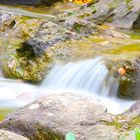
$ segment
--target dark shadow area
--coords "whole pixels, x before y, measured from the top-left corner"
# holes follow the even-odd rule
[[[134,29],[140,29],[140,15],[134,23],[133,26]]]
[[[9,5],[15,5],[13,6],[20,5],[29,5],[29,6],[33,5],[37,5],[41,3],[41,1],[39,0],[0,0],[0,4]]]

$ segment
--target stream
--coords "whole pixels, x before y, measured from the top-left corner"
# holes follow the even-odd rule
[[[120,99],[116,97],[118,86],[118,80],[109,75],[109,73],[106,67],[103,62],[103,58],[99,57],[93,59],[89,60],[80,61],[75,63],[69,63],[64,65],[56,64],[49,73],[44,80],[40,86],[35,86],[28,84],[22,82],[17,80],[13,80],[2,78],[0,80],[0,106],[3,107],[9,108],[13,107],[14,108],[21,107],[41,97],[45,97],[49,94],[65,92],[71,92],[77,94],[82,94],[85,96],[89,96],[94,97],[99,99],[104,103],[107,108],[108,113],[117,114],[124,112],[127,109],[133,104],[136,102],[134,101],[129,101]],[[110,94],[113,93],[113,95]]]
[[[104,57],[94,57],[93,59],[89,59],[81,60],[73,62],[69,62],[65,64],[56,64],[50,71],[46,76],[43,82],[39,85],[34,85],[17,80],[7,79],[1,76],[0,81],[0,108],[16,108],[21,107],[29,103],[38,98],[48,96],[46,95],[56,93],[63,92],[73,92],[76,94],[85,94],[83,95],[99,98],[106,106],[108,112],[114,114],[118,114],[123,112],[136,102],[132,100],[126,100],[120,99],[116,96],[118,88],[118,80],[110,75],[109,72],[104,63]],[[0,12],[5,13],[11,12],[16,14],[21,15],[40,18],[49,18],[47,17],[53,18],[58,8],[57,5],[53,12],[50,10],[44,14],[45,9],[41,14],[40,9],[43,7],[38,7],[38,12],[30,9],[32,8],[27,9],[23,7],[22,8],[12,7],[1,5],[0,8]],[[71,5],[67,5],[67,9],[75,8],[78,6]],[[61,13],[63,11],[63,10],[59,12]]]

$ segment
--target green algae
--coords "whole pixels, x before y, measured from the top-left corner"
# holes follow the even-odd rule
[[[108,53],[112,54],[116,54],[129,53],[133,52],[133,53],[137,52],[135,53],[140,53],[140,43],[136,43],[132,44],[121,46],[115,49],[109,50],[108,49]]]
[[[101,122],[106,125],[109,126],[114,126],[118,131],[121,130],[122,124],[117,121],[119,120],[115,119],[114,120],[110,122],[103,120]]]
[[[137,116],[133,118],[129,121],[129,130],[131,130],[137,127],[138,126],[140,126],[140,116]]]

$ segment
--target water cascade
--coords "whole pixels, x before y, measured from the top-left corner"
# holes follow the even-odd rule
[[[48,96],[46,95],[50,94],[64,92],[71,92],[77,94],[83,94],[86,96],[90,96],[98,98],[105,104],[108,110],[108,112],[115,114],[123,112],[125,110],[131,106],[134,102],[132,101],[128,101],[119,99],[116,97],[118,86],[118,80],[109,74],[109,72],[106,66],[102,57],[98,57],[94,59],[82,60],[78,62],[73,62],[62,65],[63,64],[56,64],[49,73],[46,77],[42,84],[39,86],[35,86],[28,84],[22,82],[17,80],[11,80],[3,78],[0,78],[0,106],[3,107],[19,107],[23,106],[40,97]]]
[[[62,92],[74,92],[90,96],[96,96],[96,97],[101,99],[107,107],[108,108],[108,112],[114,113],[115,114],[123,112],[124,110],[128,108],[134,103],[133,101],[129,101],[118,99],[116,95],[117,93],[119,83],[117,79],[110,75],[110,74],[106,66],[102,57],[97,57],[97,58],[85,60],[77,62],[72,62],[64,65],[58,64],[57,63],[54,67],[46,77],[46,78],[42,84],[42,87],[46,88],[51,91]]]
[[[43,86],[48,89],[63,89],[76,90],[80,90],[91,93],[97,94],[101,96],[108,96],[112,94],[113,92],[113,96],[117,94],[116,93],[118,88],[118,80],[109,75],[109,72],[106,67],[102,58],[103,57],[98,57],[98,58],[80,61],[76,63],[74,63],[72,62],[64,65],[56,64],[49,74],[47,76],[42,85]]]

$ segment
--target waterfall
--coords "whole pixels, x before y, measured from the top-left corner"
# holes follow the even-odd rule
[[[97,57],[97,58],[85,60],[82,60],[78,62],[71,62],[64,65],[60,64],[56,64],[49,73],[41,85],[42,88],[49,90],[49,92],[55,93],[64,92],[73,92],[83,94],[89,96],[93,96],[100,99],[106,106],[107,108],[109,113],[111,113],[116,114],[121,113],[130,107],[134,102],[135,101],[130,101],[119,99],[116,97],[119,83],[119,79],[114,78],[109,72],[105,64],[104,58],[102,57]]]
[[[114,77],[110,75],[108,70],[105,65],[102,57],[98,57],[94,59],[90,59],[77,62],[72,62],[64,65],[56,64],[49,74],[48,74],[46,78],[42,84],[42,87],[44,87],[48,89],[63,89],[80,90],[88,92],[92,94],[97,94],[101,96],[116,96],[116,94],[118,87],[118,81]]]
[[[0,107],[20,107],[25,105],[41,97],[45,97],[49,94],[65,92],[67,95],[67,92],[71,92],[77,94],[83,94],[87,96],[93,96],[93,98],[97,98],[103,102],[107,108],[108,112],[111,113],[116,114],[121,113],[130,107],[134,102],[135,101],[130,101],[118,99],[116,95],[117,94],[118,84],[118,80],[111,75],[110,75],[109,71],[106,66],[103,57],[98,57],[93,59],[83,60],[76,62],[71,62],[63,65],[61,64],[56,64],[49,73],[44,80],[40,86],[34,86],[30,84],[24,83],[21,81],[2,78],[0,78]]]

